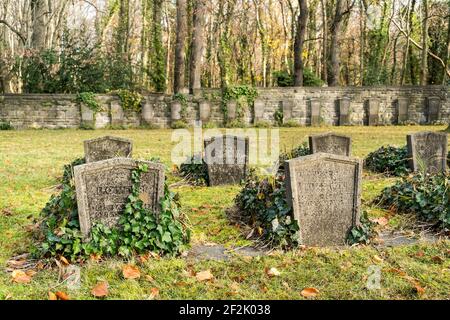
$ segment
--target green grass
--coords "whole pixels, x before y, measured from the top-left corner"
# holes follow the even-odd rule
[[[227,261],[193,261],[182,257],[174,258],[151,259],[139,266],[143,275],[150,275],[155,279],[149,282],[143,276],[138,280],[124,280],[121,276],[121,268],[125,261],[114,257],[98,263],[90,261],[81,266],[82,287],[78,290],[72,291],[67,289],[64,284],[58,286],[58,271],[56,267],[39,271],[28,285],[12,283],[10,273],[5,272],[6,261],[13,255],[28,251],[31,241],[27,230],[53,192],[57,179],[62,173],[62,166],[83,155],[83,140],[106,135],[114,135],[133,139],[133,158],[149,158],[157,156],[167,165],[169,184],[178,180],[171,172],[171,130],[29,130],[25,131],[0,131],[0,298],[23,299],[47,299],[48,291],[65,291],[74,299],[93,299],[89,292],[98,281],[107,280],[110,287],[108,299],[148,299],[152,288],[159,288],[159,299],[302,299],[300,292],[304,287],[315,287],[320,291],[317,299],[448,299],[450,290],[449,240],[433,244],[420,244],[381,249],[370,246],[338,249],[316,248],[285,253],[275,252],[268,256],[251,258],[237,256]],[[224,212],[232,203],[240,186],[208,187],[181,186],[174,189],[180,196],[183,208],[188,215],[193,229],[192,244],[214,242],[228,248],[252,244],[241,233],[237,227],[229,223]],[[361,157],[383,145],[390,144],[400,146],[406,144],[406,133],[425,130],[443,130],[445,126],[420,127],[416,126],[390,126],[386,127],[280,128],[281,151],[297,146],[311,134],[331,131],[351,136],[353,141],[353,155]],[[393,183],[395,179],[365,172],[363,186],[363,205],[372,217],[390,217],[388,228],[398,228],[402,226],[402,216],[392,217],[390,213],[367,205],[386,186]],[[381,266],[381,290],[370,290],[366,289],[367,270],[370,265]],[[193,277],[185,275],[191,271],[197,272],[210,269],[216,279],[210,282],[199,282]],[[418,295],[412,282],[391,269],[401,270],[416,280],[425,290],[424,295]],[[266,275],[265,268],[276,267],[282,275],[271,278]],[[382,257],[382,261],[373,256]]]

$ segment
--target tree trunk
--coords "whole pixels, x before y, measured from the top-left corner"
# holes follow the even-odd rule
[[[176,37],[175,54],[174,77],[174,93],[177,93],[183,90],[185,87],[185,47],[187,35],[187,4],[186,0],[177,0],[177,22]]]
[[[322,31],[323,35],[322,44],[323,42],[322,49],[322,67],[321,74],[322,80],[326,83],[328,83],[328,29],[328,20],[326,6],[326,0],[321,0],[322,20]]]
[[[162,38],[162,10],[163,0],[154,0],[153,4],[152,43],[153,50],[152,63],[151,77],[152,83],[154,87],[157,92],[164,92],[166,88],[166,84],[165,79],[166,79],[165,70],[165,58],[163,45]]]
[[[194,94],[194,90],[202,88],[201,87],[202,55],[203,51],[204,40],[205,14],[205,0],[196,0],[194,5],[193,20],[193,31],[191,47],[190,64],[190,77],[189,82],[190,92]]]
[[[306,0],[299,0],[299,4],[300,12],[298,19],[298,23],[297,30],[295,38],[294,51],[294,86],[303,86],[303,72],[304,66],[302,54],[306,31],[306,27],[308,18],[308,8]]]
[[[426,85],[427,83],[427,67],[428,61],[427,63],[428,51],[428,5],[427,0],[422,0],[423,17],[422,28],[422,48],[421,65],[420,84],[422,85]]]
[[[31,6],[32,28],[31,43],[31,47],[38,50],[44,50],[46,47],[46,25],[47,21],[48,7],[47,8],[48,2],[45,0],[31,0],[30,4]]]
[[[330,59],[331,61],[331,72],[329,76],[329,80],[328,84],[331,86],[335,86],[339,85],[340,65],[340,55],[339,38],[341,30],[342,14],[342,0],[336,0],[335,17],[334,15],[333,23],[331,29]]]

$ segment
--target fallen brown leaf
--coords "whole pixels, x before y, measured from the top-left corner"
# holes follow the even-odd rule
[[[266,273],[269,277],[273,277],[281,275],[281,272],[279,271],[274,267],[273,267],[269,269],[266,269]]]
[[[209,269],[207,270],[196,273],[196,279],[199,281],[207,281],[213,279],[214,277],[210,270]]]
[[[91,294],[95,297],[99,297],[98,298],[102,297],[106,297],[108,294],[108,286],[109,288],[108,282],[104,281],[97,283],[97,285],[91,290]]]
[[[54,294],[59,298],[57,299],[64,300],[70,300],[70,298],[66,293],[61,291],[58,291]]]
[[[300,294],[304,297],[308,298],[317,296],[318,292],[319,293],[318,289],[317,289],[313,287],[307,287],[302,290]]]
[[[145,275],[145,279],[150,282],[153,282],[154,280],[154,278],[150,275]]]
[[[374,261],[378,263],[380,263],[384,261],[382,258],[377,255],[374,255],[373,258]]]
[[[31,276],[25,273],[24,271],[20,270],[14,270],[12,273],[12,277],[14,282],[19,283],[29,283],[31,280]]]
[[[50,291],[48,293],[48,300],[58,300],[58,299],[55,293],[54,293]]]
[[[123,277],[126,279],[139,279],[140,277],[140,273],[139,269],[135,266],[131,265],[124,265],[122,269]]]
[[[69,261],[63,256],[60,256],[60,261],[64,263],[62,264],[69,265]]]
[[[159,289],[155,287],[154,287],[150,289],[150,299],[155,299],[159,294]]]

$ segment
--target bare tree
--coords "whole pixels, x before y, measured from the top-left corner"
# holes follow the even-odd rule
[[[303,56],[303,47],[305,39],[307,21],[308,19],[308,6],[306,0],[299,0],[299,4],[300,12],[298,19],[297,32],[296,32],[294,48],[294,86],[303,86],[303,76],[304,64],[302,54]]]
[[[185,86],[185,50],[187,34],[187,4],[186,0],[177,0],[177,21],[175,53],[174,78],[174,94],[182,91]]]
[[[189,86],[191,94],[196,90],[201,88],[201,81],[202,59],[205,38],[204,35],[206,7],[205,0],[196,0],[194,5],[193,18],[193,31],[191,43],[191,50],[189,72],[190,77],[189,82]]]

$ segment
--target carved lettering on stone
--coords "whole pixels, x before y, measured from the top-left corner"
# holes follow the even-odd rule
[[[332,133],[326,133],[324,134],[309,136],[309,141],[310,153],[314,154],[320,152],[347,156],[351,156],[351,138],[347,136],[339,135]]]
[[[108,136],[98,138],[84,141],[84,145],[85,157],[86,163],[108,159],[116,157],[131,157],[132,153],[132,141],[123,138]]]
[[[426,131],[427,132],[420,132],[413,134],[407,135],[407,144],[409,160],[411,170],[416,171],[423,169],[427,172],[430,173],[442,172],[446,170],[447,164],[446,164],[448,144],[448,136],[446,133]]]

